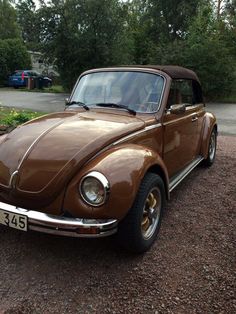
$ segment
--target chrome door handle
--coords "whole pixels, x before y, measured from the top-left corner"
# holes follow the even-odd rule
[[[193,117],[191,121],[194,122],[198,120],[198,117],[194,116],[196,117]]]

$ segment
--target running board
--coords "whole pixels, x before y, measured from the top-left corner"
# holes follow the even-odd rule
[[[169,190],[170,192],[176,188],[181,181],[199,164],[204,158],[202,156],[198,156],[197,158],[193,160],[190,164],[181,171],[178,173],[172,178],[170,180],[169,186]]]

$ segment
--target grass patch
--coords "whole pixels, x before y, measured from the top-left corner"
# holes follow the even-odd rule
[[[38,117],[44,115],[45,113],[40,112],[36,112],[28,110],[17,110],[13,108],[1,107],[0,108],[0,125],[5,125],[9,127],[15,127],[21,124]]]
[[[35,88],[30,90],[26,88],[18,89],[18,90],[30,92],[34,92],[49,93],[66,93],[66,92],[61,85],[55,85],[47,88],[45,87],[42,89],[37,89]]]
[[[63,87],[62,85],[54,85],[48,88],[44,88],[45,93],[46,92],[55,93],[64,93],[66,92]]]
[[[236,93],[235,95],[231,95],[223,97],[219,99],[217,99],[217,102],[224,103],[232,103],[230,104],[235,103],[236,105]]]
[[[236,89],[235,87],[224,96],[220,97],[217,98],[217,102],[224,103],[235,103],[236,105]],[[234,86],[236,86],[236,80],[234,83]]]

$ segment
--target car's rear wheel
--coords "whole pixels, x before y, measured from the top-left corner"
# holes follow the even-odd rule
[[[120,245],[129,250],[139,253],[143,253],[149,249],[155,240],[159,231],[162,217],[163,210],[165,203],[165,187],[162,179],[158,175],[151,173],[147,173],[142,182],[133,205],[126,217],[119,223],[117,238]]]
[[[214,128],[211,133],[208,149],[208,153],[207,158],[203,160],[203,165],[209,167],[214,163],[216,155],[217,137],[217,133],[216,128]]]

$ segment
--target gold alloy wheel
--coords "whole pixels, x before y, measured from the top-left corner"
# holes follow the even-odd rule
[[[161,193],[158,187],[154,187],[149,193],[146,199],[145,204],[143,210],[143,215],[141,223],[141,227],[143,238],[146,240],[150,238],[154,233],[157,227],[160,218],[161,208]]]
[[[215,155],[216,147],[216,135],[214,131],[213,131],[211,135],[209,147],[209,156],[210,160],[213,160]]]

